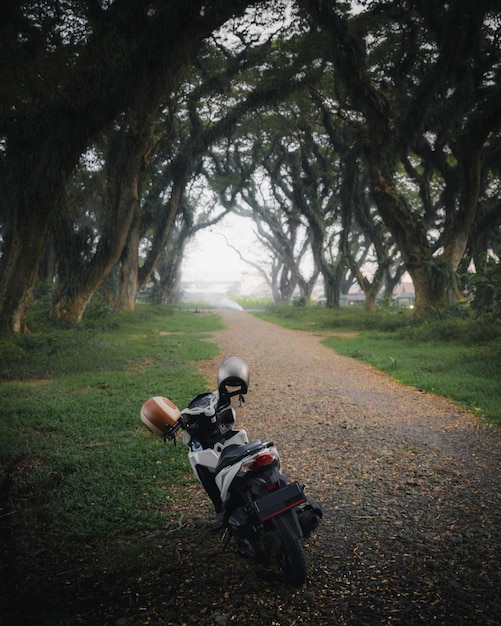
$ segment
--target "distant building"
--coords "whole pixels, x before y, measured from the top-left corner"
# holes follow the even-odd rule
[[[347,294],[341,294],[339,302],[340,302],[340,306],[346,306],[363,305],[365,302],[365,294],[360,291],[355,292],[350,292]]]
[[[415,301],[415,291],[414,286],[412,282],[400,282],[394,290],[392,294],[392,304],[398,307],[405,308],[413,308]]]
[[[413,308],[415,301],[415,292],[413,283],[410,281],[403,281],[397,285],[392,294],[391,301],[391,305],[401,308]],[[340,306],[345,306],[364,305],[365,301],[365,294],[359,290],[357,291],[351,291],[346,294],[341,294],[339,301]],[[316,301],[318,305],[325,305],[327,300],[323,294]],[[377,303],[381,303],[383,299],[383,289],[378,295],[376,299]]]

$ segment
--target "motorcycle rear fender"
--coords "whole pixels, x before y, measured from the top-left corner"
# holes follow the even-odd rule
[[[276,489],[264,496],[254,502],[255,509],[260,519],[264,522],[275,517],[282,517],[290,512],[295,514],[293,516],[298,522],[302,533],[302,528],[295,508],[304,505],[307,501],[302,488],[297,481],[278,489]]]
[[[302,529],[298,519],[297,512],[293,509],[283,513],[278,516],[282,521],[291,535],[299,540],[303,535]]]
[[[236,463],[238,464],[228,466],[224,468],[216,475],[215,480],[220,492],[222,501],[225,502],[229,499],[229,489],[239,470],[241,463]]]

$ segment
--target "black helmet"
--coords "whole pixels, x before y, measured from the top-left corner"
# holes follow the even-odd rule
[[[242,395],[247,393],[249,382],[249,368],[246,362],[242,359],[238,357],[230,357],[223,362],[219,369],[218,376],[218,390],[221,397],[230,397],[236,395]]]

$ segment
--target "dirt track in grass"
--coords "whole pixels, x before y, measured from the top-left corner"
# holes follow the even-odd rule
[[[250,438],[272,439],[278,446],[287,478],[304,483],[307,495],[323,504],[323,524],[306,546],[311,570],[306,586],[297,590],[284,584],[278,570],[258,568],[228,547],[224,552],[211,528],[215,521],[205,496],[197,484],[190,488],[189,498],[172,503],[180,528],[136,538],[130,548],[144,544],[144,559],[133,567],[125,560],[120,564],[108,560],[109,547],[104,542],[72,556],[60,578],[46,559],[47,574],[39,619],[33,607],[31,624],[50,624],[50,601],[67,615],[67,624],[135,625],[148,624],[180,626],[184,624],[269,626],[318,625],[368,626],[385,625],[497,625],[501,623],[501,549],[500,430],[479,424],[475,417],[444,400],[402,386],[368,366],[338,355],[320,344],[320,336],[273,326],[241,311],[223,312],[226,329],[213,335],[223,354],[215,360],[201,363],[201,371],[215,382],[220,363],[228,356],[239,355],[250,365],[251,382],[245,406],[237,410],[237,425],[246,429]]]

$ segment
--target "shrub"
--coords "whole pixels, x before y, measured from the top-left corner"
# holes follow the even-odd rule
[[[477,316],[488,316],[497,320],[501,319],[501,262],[491,257],[485,258],[485,263],[479,267],[475,273],[468,273],[464,278],[467,290],[472,294],[472,298],[471,305]]]

